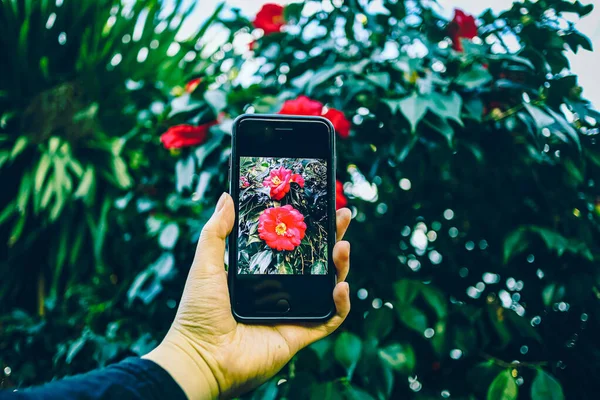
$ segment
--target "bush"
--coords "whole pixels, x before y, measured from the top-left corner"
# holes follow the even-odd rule
[[[214,15],[214,21],[231,31],[226,43],[205,59],[182,65],[185,78],[196,78],[185,89],[164,85],[161,95],[168,98],[166,109],[136,126],[139,132],[124,148],[126,153],[144,155],[151,163],[130,169],[141,187],[116,201],[108,232],[128,232],[131,242],[119,233],[103,246],[106,251],[117,249],[131,264],[116,281],[72,278],[69,295],[41,321],[18,312],[6,317],[0,336],[1,361],[13,367],[16,382],[29,384],[48,378],[37,369],[52,362],[57,375],[89,368],[151,347],[172,317],[198,234],[218,194],[225,189],[231,119],[244,112],[276,112],[293,107],[296,113],[320,113],[331,119],[338,132],[338,178],[355,217],[348,236],[352,244],[352,313],[341,331],[301,352],[275,379],[248,396],[259,398],[446,398],[531,399],[593,398],[599,387],[594,379],[598,358],[600,193],[597,186],[600,158],[597,142],[599,114],[581,96],[576,76],[570,73],[566,49],[592,48],[564,14],[588,15],[593,6],[564,0],[525,1],[496,16],[489,10],[476,20],[457,10],[453,21],[444,21],[429,2],[385,1],[382,13],[356,2],[308,2],[268,8],[253,20],[266,34],[251,30],[252,23],[235,12]],[[167,130],[162,143],[171,150],[158,151],[158,134]],[[23,239],[35,233],[26,229]]]

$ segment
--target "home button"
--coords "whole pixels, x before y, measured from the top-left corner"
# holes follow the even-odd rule
[[[284,299],[280,299],[276,304],[277,311],[284,313],[288,312],[290,309],[290,305],[288,301]]]

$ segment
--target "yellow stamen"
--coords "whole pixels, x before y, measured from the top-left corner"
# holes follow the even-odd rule
[[[277,24],[284,24],[285,22],[285,21],[284,17],[280,15],[275,15],[277,16],[273,16],[272,21],[272,23]]]
[[[281,182],[280,178],[276,176],[272,178],[271,181],[273,185],[279,185]]]
[[[275,231],[277,235],[282,236],[286,233],[287,229],[287,225],[286,227],[285,223],[281,222],[276,226]]]

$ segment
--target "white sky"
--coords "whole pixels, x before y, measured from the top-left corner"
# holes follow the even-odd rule
[[[584,89],[584,96],[590,100],[596,105],[600,104],[600,85],[597,80],[595,68],[600,68],[600,6],[597,5],[593,12],[578,23],[578,29],[593,41],[595,52],[589,52],[581,50],[578,54],[569,53],[568,56],[571,61],[572,69],[580,78],[580,84]],[[488,8],[498,11],[509,8],[513,2],[512,0],[437,0],[446,11],[449,18],[454,8],[460,8],[471,14],[478,15]],[[290,0],[231,0],[227,2],[228,6],[240,8],[245,15],[252,16],[261,8],[262,4],[269,2],[276,2],[283,4],[291,2]],[[198,0],[203,3],[196,11],[190,22],[198,24],[210,16],[221,0]],[[580,0],[585,4],[592,3],[592,0]]]

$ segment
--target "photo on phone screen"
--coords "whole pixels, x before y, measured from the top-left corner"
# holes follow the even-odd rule
[[[239,187],[238,274],[323,275],[327,274],[327,257],[328,251],[327,228],[327,163],[325,159],[302,158],[240,157],[239,166]]]

